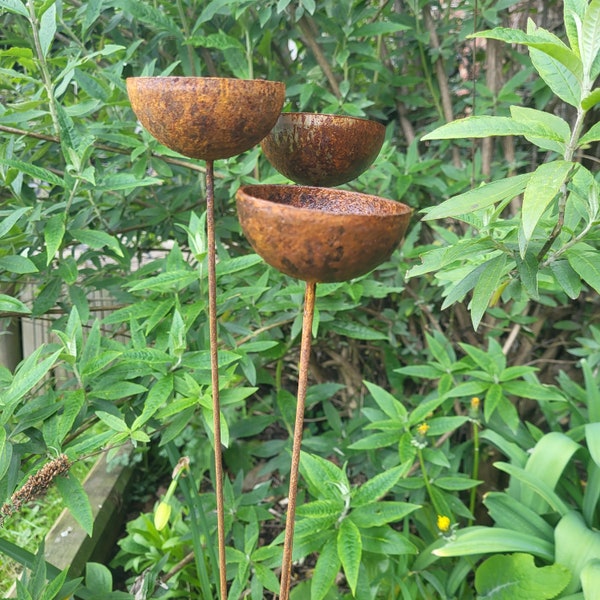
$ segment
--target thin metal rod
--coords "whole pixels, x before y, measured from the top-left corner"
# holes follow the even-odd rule
[[[212,160],[206,160],[207,237],[208,261],[209,308],[209,327],[211,370],[215,465],[215,491],[217,511],[217,523],[220,593],[221,600],[226,600],[227,596],[224,508],[223,477],[221,431],[218,362],[217,307],[216,276],[216,256],[214,194],[214,169]]]
[[[316,282],[306,282],[302,330],[297,397],[297,408],[294,429],[287,512],[279,596],[281,600],[288,600],[290,590],[293,542],[300,457],[308,376],[312,331],[312,326],[315,304]]]

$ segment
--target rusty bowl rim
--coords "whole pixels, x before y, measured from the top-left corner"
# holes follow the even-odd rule
[[[372,219],[384,219],[389,218],[410,217],[413,211],[410,206],[399,201],[371,194],[349,190],[342,190],[334,188],[319,186],[293,185],[282,184],[246,184],[239,187],[235,195],[237,201],[249,198],[262,204],[279,206],[293,214],[308,216],[314,216],[315,212],[333,217],[360,217]],[[374,199],[380,203],[388,204],[405,209],[398,212],[380,214],[380,213],[343,212],[295,206],[256,196],[245,191],[249,188],[262,188],[294,190],[299,192],[322,191],[327,192],[330,198],[338,194],[342,195]],[[340,206],[344,207],[344,201],[340,199]]]
[[[177,80],[194,81],[221,81],[247,83],[259,83],[281,85],[285,86],[285,83],[281,81],[275,80],[252,78],[220,77],[210,76],[206,77],[202,76],[187,76],[168,75],[164,76],[130,76],[125,78],[125,81],[135,80],[140,81],[160,80],[171,81]]]
[[[281,112],[278,120],[288,116],[306,116],[318,118],[329,119],[333,118],[337,120],[356,121],[365,122],[377,125],[384,129],[386,129],[384,125],[378,121],[370,118],[336,113],[322,113],[306,111],[288,111],[284,112]]]

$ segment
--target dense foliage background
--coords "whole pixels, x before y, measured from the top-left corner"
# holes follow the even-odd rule
[[[286,83],[286,110],[349,114],[384,122],[387,139],[374,166],[347,187],[407,203],[415,212],[403,246],[373,273],[352,282],[319,286],[295,550],[295,598],[583,598],[599,587],[600,551],[597,504],[600,497],[599,299],[596,95],[592,87],[598,72],[600,4],[597,0],[472,2],[313,0],[179,0],[167,3],[118,0],[81,2],[2,0],[0,56],[0,307],[6,332],[21,317],[44,323],[50,337],[29,356],[15,356],[0,372],[0,502],[4,502],[0,550],[34,570],[18,590],[19,598],[63,598],[76,590],[81,598],[121,596],[136,581],[139,597],[216,597],[216,563],[211,541],[216,523],[211,488],[211,421],[206,292],[203,166],[161,147],[135,120],[125,90],[125,77],[147,74],[278,79]],[[270,598],[277,590],[301,320],[302,284],[275,272],[250,251],[236,220],[234,193],[243,182],[286,183],[256,149],[216,164],[220,360],[226,449],[230,597]],[[111,567],[90,564],[85,574],[60,574],[17,551],[10,530],[17,526],[23,482],[63,452],[72,462],[105,449],[111,454],[127,440],[135,445],[131,459],[145,475],[151,508],[180,457],[190,457],[190,469],[171,498],[169,523],[157,529],[152,508],[131,520]],[[82,525],[91,531],[91,513],[75,476],[51,478]],[[454,130],[437,127],[472,115],[503,119],[461,122]],[[498,593],[509,581],[521,596]],[[470,35],[502,26],[489,36]]]

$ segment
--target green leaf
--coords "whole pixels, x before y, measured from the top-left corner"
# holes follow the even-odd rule
[[[400,401],[396,399],[393,395],[383,388],[377,385],[364,380],[364,384],[381,410],[391,419],[396,420],[401,422],[405,420],[407,413],[406,409]]]
[[[427,134],[421,138],[423,141],[439,139],[482,138],[493,136],[526,135],[536,135],[536,129],[519,122],[509,117],[491,116],[472,116],[453,121],[442,126]]]
[[[585,434],[587,446],[591,456],[595,463],[600,467],[600,421],[595,423],[587,423],[585,426]]]
[[[111,429],[117,432],[123,433],[129,431],[127,424],[123,420],[123,419],[111,414],[104,411],[96,411],[96,416]]]
[[[130,286],[130,291],[151,290],[162,292],[180,291],[189,285],[198,280],[198,272],[185,269],[175,269],[138,282]]]
[[[324,545],[319,555],[313,574],[311,582],[311,593],[310,600],[323,600],[335,582],[337,576],[341,565],[341,561],[338,555],[337,546],[337,539],[331,538]]]
[[[583,110],[587,111],[594,107],[594,106],[600,102],[600,88],[596,88],[581,100],[581,106]],[[578,145],[582,144],[580,142]]]
[[[402,476],[404,471],[404,466],[397,466],[379,473],[356,489],[352,496],[351,506],[357,508],[375,502],[389,492],[396,484]]]
[[[92,537],[94,521],[90,502],[86,493],[80,482],[72,474],[65,477],[59,477],[55,480],[57,487],[61,494],[63,501],[75,519],[88,535]]]
[[[567,260],[558,260],[550,263],[550,268],[558,283],[566,294],[572,299],[578,298],[581,292],[582,284],[581,280],[576,271],[572,268]]]
[[[582,569],[580,575],[581,582],[583,590],[584,598],[593,598],[598,595],[598,591],[600,590],[600,558],[594,558],[586,563]]]
[[[2,238],[8,234],[20,218],[27,213],[31,211],[31,207],[22,207],[11,211],[9,215],[0,222],[0,238]]]
[[[491,182],[469,191],[451,198],[438,205],[423,210],[424,215],[423,220],[431,220],[457,216],[467,214],[493,205],[506,199],[511,199],[522,193],[531,177],[531,174],[524,174]]]
[[[340,321],[329,324],[329,329],[339,334],[353,339],[366,340],[387,340],[388,336],[382,332],[376,330],[372,328],[353,322],[342,322]]]
[[[381,555],[396,556],[407,554],[417,554],[417,548],[408,540],[408,536],[387,526],[373,528],[361,529],[361,537],[363,544],[363,551]]]
[[[54,3],[46,9],[41,17],[40,21],[39,38],[42,55],[47,56],[49,50],[55,35],[57,29],[56,20],[56,3]]]
[[[534,48],[530,48],[530,57],[534,67],[542,79],[555,95],[562,99],[566,103],[578,108],[580,104],[582,93],[581,84],[579,78],[566,67],[554,58],[543,52]]]
[[[539,131],[535,134],[529,134],[525,136],[527,140],[541,148],[557,152],[560,156],[564,155],[566,146],[570,140],[571,134],[570,128],[567,122],[563,119],[557,116],[547,112],[525,107],[517,106],[510,106],[511,116],[516,120]]]
[[[555,562],[565,566],[572,572],[572,579],[564,593],[574,593],[581,588],[580,578],[583,570],[590,561],[600,559],[600,532],[588,528],[580,514],[574,511],[568,511],[555,527],[555,545],[556,551]]]
[[[0,294],[0,311],[4,312],[13,313],[30,314],[31,312],[28,306],[18,299],[4,294]]]
[[[103,231],[86,229],[73,229],[69,231],[73,238],[80,240],[79,241],[83,244],[95,249],[101,249],[106,247],[113,251],[119,256],[123,257],[123,253],[119,241],[111,235]]]
[[[33,273],[38,272],[38,269],[33,262],[29,258],[19,255],[11,255],[0,258],[0,269],[13,273],[22,274]]]
[[[569,264],[580,277],[600,295],[600,261],[598,261],[598,251],[587,245],[580,243],[568,249],[565,253],[567,257]]]
[[[358,27],[351,33],[351,37],[366,37],[382,35],[410,30],[409,26],[399,23],[383,21],[374,22],[365,24]]]
[[[570,571],[561,565],[557,564],[540,567],[535,566],[533,555],[521,553],[493,556],[484,561],[477,569],[475,579],[475,587],[481,600],[513,600],[517,598],[527,598],[527,600],[547,600],[556,597],[558,593],[566,587],[570,579]]]
[[[556,199],[562,187],[575,165],[568,161],[554,161],[540,165],[535,171],[525,189],[522,208],[522,227],[525,240],[529,241],[538,222],[552,201]]]
[[[46,263],[48,265],[52,262],[56,254],[62,243],[65,232],[65,213],[60,213],[54,215],[47,220],[44,227],[44,239],[46,247],[46,252],[47,256]]]
[[[351,511],[349,518],[360,528],[368,528],[377,527],[391,523],[397,523],[401,521],[410,514],[421,507],[420,505],[403,502],[389,501],[379,501],[356,508]]]
[[[39,179],[52,185],[66,187],[65,181],[58,176],[48,170],[29,163],[14,159],[9,159],[0,157],[0,165],[4,165],[15,168],[30,176],[30,177]]]
[[[593,142],[600,140],[600,122],[597,122],[579,139],[578,143],[578,147],[580,147]]]
[[[457,532],[454,540],[449,542],[444,546],[433,551],[433,555],[445,557],[477,555],[490,553],[513,552],[522,552],[531,554],[549,562],[554,562],[554,544],[536,537],[530,534],[515,530],[496,527],[492,528],[480,526],[474,526]]]
[[[341,469],[331,462],[324,459],[318,456],[302,452],[300,463],[300,472],[309,485],[312,494],[317,498],[337,500],[343,495],[340,486],[349,492],[350,486],[346,474]]]
[[[355,594],[358,581],[358,577],[362,552],[362,541],[359,529],[353,522],[348,519],[344,519],[340,525],[337,538],[337,551],[346,576],[347,581],[353,594]]]
[[[509,269],[507,267],[508,262],[506,254],[503,253],[489,260],[484,264],[484,268],[481,272],[478,280],[473,290],[473,294],[471,304],[471,317],[474,329],[477,329],[490,303],[490,302],[502,280]]]
[[[586,9],[582,23],[581,38],[579,41],[579,48],[583,65],[584,77],[592,83],[598,73],[592,73],[592,68],[600,50],[600,0],[592,0]]]
[[[0,7],[10,12],[29,18],[29,14],[25,5],[19,0],[0,0]]]
[[[553,527],[536,512],[530,508],[526,506],[516,498],[504,492],[492,492],[485,493],[483,503],[488,508],[488,513],[498,527],[520,531],[551,542],[554,537],[554,532]]]
[[[511,43],[524,45],[541,52],[560,63],[576,77],[580,80],[583,74],[583,67],[580,58],[555,35],[547,31],[540,28],[531,33],[516,29],[499,27],[492,30],[481,32],[468,37],[481,37],[491,39],[495,39]]]
[[[136,418],[131,426],[131,430],[136,430],[143,426],[170,397],[174,387],[174,378],[172,372],[168,375],[160,379],[151,387],[144,403],[144,407],[141,415]]]

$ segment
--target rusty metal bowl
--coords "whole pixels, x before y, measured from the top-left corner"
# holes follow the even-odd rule
[[[370,166],[378,155],[384,140],[385,128],[382,124],[368,119],[339,115],[307,113],[282,113],[274,126],[261,143],[262,150],[269,161],[277,171],[296,183],[311,186],[337,186],[356,178]]]
[[[334,282],[345,281],[365,274],[387,259],[399,244],[408,226],[412,209],[404,204],[372,195],[328,188],[285,185],[251,185],[241,187],[236,194],[238,216],[243,231],[254,250],[269,264],[284,273],[301,280],[316,282]]]
[[[141,124],[162,144],[188,157],[209,160],[214,160],[234,156],[256,145],[270,130],[276,122],[285,98],[285,85],[281,82],[227,78],[177,77],[133,77],[126,80],[127,90],[132,107]]]

